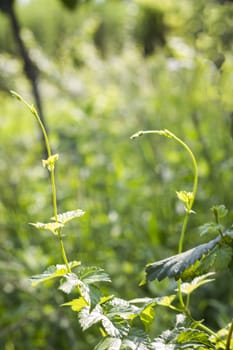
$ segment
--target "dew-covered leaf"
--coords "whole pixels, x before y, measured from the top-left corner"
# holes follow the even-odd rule
[[[49,267],[41,274],[35,275],[30,278],[30,282],[31,281],[33,286],[35,286],[42,282],[53,279],[59,277],[65,276],[68,272],[67,273],[67,268],[65,264],[56,264],[58,265],[53,265]],[[78,261],[74,261],[69,263],[69,266],[71,269],[81,264],[82,263]]]
[[[85,213],[83,210],[79,209],[76,210],[68,211],[64,213],[60,214],[57,215],[57,221],[63,225],[72,220],[78,217],[80,217],[84,215]],[[52,217],[53,220],[56,220],[55,217]]]
[[[221,239],[221,236],[219,236],[214,239],[206,243],[200,245],[194,248],[180,254],[178,254],[160,261],[149,264],[146,267],[146,277],[148,281],[152,281],[156,279],[161,280],[167,277],[171,278],[172,277],[178,279],[183,272],[191,266],[195,264],[196,261],[201,259],[203,255],[209,253],[216,245]]]

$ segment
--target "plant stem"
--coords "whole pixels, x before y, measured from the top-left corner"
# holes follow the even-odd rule
[[[233,332],[233,319],[229,330],[229,332],[227,337],[227,341],[225,350],[230,350],[231,342],[231,340]]]
[[[139,136],[146,134],[156,134],[168,137],[178,142],[188,153],[191,159],[193,166],[194,172],[194,176],[192,193],[192,197],[190,202],[188,208],[186,208],[186,212],[183,223],[179,241],[178,251],[179,255],[183,250],[183,244],[186,231],[188,222],[190,215],[192,212],[192,208],[196,195],[198,183],[198,169],[196,160],[194,155],[192,151],[187,144],[174,134],[168,130],[164,129],[166,130],[152,130],[140,131],[130,137],[133,139]],[[188,316],[189,313],[188,306],[189,300],[187,303],[185,307],[185,305],[182,294],[181,287],[181,280],[178,280],[178,295],[181,307]]]
[[[48,155],[48,159],[52,155],[48,137],[46,130],[37,111],[33,106],[33,105],[28,104],[20,95],[13,91],[11,91],[12,95],[14,96],[25,105],[29,109],[36,119],[42,131],[44,138],[46,148]],[[52,192],[52,197],[54,216],[56,222],[58,222],[57,203],[57,196],[55,180],[55,173],[54,168],[53,166],[50,170],[49,168],[51,184]],[[71,272],[71,270],[69,266],[63,242],[61,235],[61,229],[58,229],[58,237],[60,245],[61,253],[64,262],[69,273]]]

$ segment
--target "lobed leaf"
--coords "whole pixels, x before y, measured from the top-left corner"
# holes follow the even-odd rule
[[[83,281],[86,284],[93,284],[99,282],[111,282],[111,280],[108,274],[101,268],[94,266],[90,266],[84,267],[86,266],[82,267],[81,267],[78,272],[79,279]]]
[[[41,274],[32,276],[30,279],[30,282],[31,280],[33,286],[35,286],[42,282],[53,279],[59,277],[61,277],[67,274],[67,268],[65,264],[59,265],[61,264],[56,264],[58,265],[53,265],[49,267]],[[74,261],[69,263],[69,266],[71,269],[81,264],[82,263],[78,261]]]
[[[181,289],[182,293],[189,295],[190,294],[196,289],[200,287],[200,286],[210,282],[214,281],[214,279],[210,279],[207,277],[214,275],[214,272],[210,272],[210,273],[205,274],[199,277],[194,278],[191,283],[182,283],[181,285]]]
[[[71,301],[63,304],[60,306],[70,306],[73,311],[77,312],[81,311],[84,307],[88,306],[88,305],[86,301],[83,297],[79,297],[81,298],[74,299]]]
[[[160,281],[167,277],[173,277],[177,279],[181,276],[181,274],[191,266],[195,264],[195,262],[199,260],[206,254],[214,248],[221,239],[221,236],[219,236],[214,239],[206,243],[200,245],[194,248],[180,254],[178,254],[160,261],[149,264],[146,267],[146,278],[148,281],[152,281],[156,279]]]

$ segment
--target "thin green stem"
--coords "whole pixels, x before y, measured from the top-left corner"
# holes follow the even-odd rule
[[[193,165],[194,175],[192,194],[188,207],[186,207],[186,213],[184,219],[180,236],[178,249],[178,253],[182,253],[183,249],[183,244],[188,222],[190,215],[192,212],[192,208],[196,195],[198,183],[198,169],[196,160],[194,155],[189,146],[174,134],[170,132],[171,131],[164,129],[166,130],[152,130],[140,131],[135,134],[131,137],[133,139],[139,136],[146,134],[156,134],[168,137],[178,142],[188,153],[191,159]],[[188,305],[188,303],[185,305],[182,294],[181,287],[181,280],[179,280],[178,283],[178,295],[180,303],[180,304],[182,308],[186,314],[189,314]]]
[[[226,346],[225,350],[230,350],[231,342],[233,331],[233,319],[228,333],[227,339]]]
[[[49,143],[49,139],[45,128],[36,109],[35,109],[33,105],[28,104],[20,95],[13,91],[11,91],[12,95],[14,96],[20,101],[29,109],[36,119],[41,129],[43,134],[47,152],[48,154],[48,158],[52,157],[51,148]],[[49,168],[52,192],[52,197],[54,216],[56,222],[58,222],[57,201],[57,195],[55,179],[55,175],[54,166],[50,167],[52,168]],[[61,229],[58,229],[58,237],[60,245],[61,253],[64,262],[66,266],[68,272],[71,272],[65,250],[61,234]]]

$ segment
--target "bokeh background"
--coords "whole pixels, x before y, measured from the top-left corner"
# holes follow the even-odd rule
[[[145,264],[164,258],[176,253],[184,209],[177,202],[175,190],[191,190],[193,176],[190,161],[184,151],[170,140],[153,136],[130,140],[131,135],[141,129],[169,129],[187,142],[196,155],[200,173],[198,193],[185,241],[185,250],[213,238],[209,236],[200,237],[198,226],[213,220],[210,208],[216,204],[225,204],[229,211],[224,223],[228,228],[233,222],[233,42],[233,2],[220,0],[134,0],[79,1],[75,0],[0,0],[0,347],[4,350],[54,349],[91,350],[97,342],[96,331],[81,333],[76,315],[67,309],[59,306],[67,300],[54,283],[32,288],[28,276],[43,272],[49,265],[62,263],[58,243],[50,233],[37,231],[27,223],[36,221],[47,222],[52,215],[51,194],[47,171],[41,167],[41,159],[45,157],[40,130],[30,113],[10,95],[9,90],[15,90],[38,109],[49,133],[53,150],[60,155],[56,171],[59,212],[80,208],[87,214],[67,227],[65,243],[70,260],[81,260],[83,264],[102,266],[110,275],[113,282],[105,291],[127,299],[143,296],[162,296],[174,289],[174,282],[166,280],[139,287]],[[233,287],[232,270],[216,274],[216,281],[195,293],[192,303],[195,318],[206,318],[206,324],[216,330],[230,322],[233,310]],[[162,308],[156,316],[151,332],[156,335],[172,325],[174,317]]]

